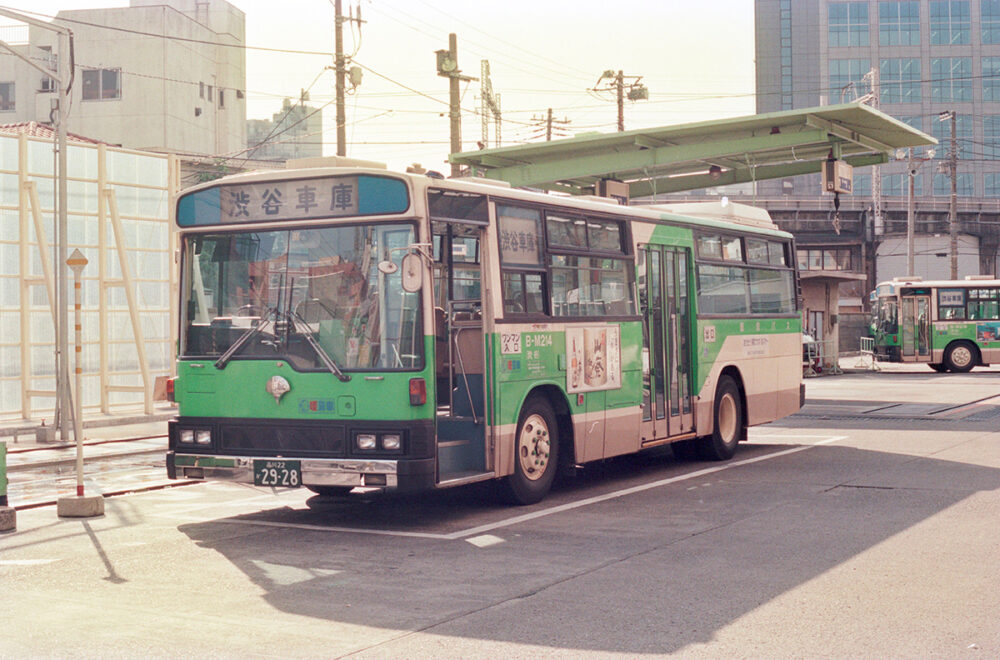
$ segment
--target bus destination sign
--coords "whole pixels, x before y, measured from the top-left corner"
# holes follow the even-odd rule
[[[409,194],[405,182],[391,177],[371,175],[356,175],[285,179],[278,179],[231,183],[223,183],[182,195],[177,204],[177,224],[182,227],[320,219],[371,215],[404,213],[409,207]]]
[[[332,178],[297,180],[278,180],[256,183],[226,185],[220,188],[221,223],[256,222],[295,219],[306,219],[358,215],[358,186],[356,177],[336,177]]]

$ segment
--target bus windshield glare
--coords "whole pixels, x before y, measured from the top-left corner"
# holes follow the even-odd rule
[[[419,293],[407,293],[402,289],[401,270],[388,274],[377,269],[380,261],[399,263],[416,236],[411,224],[376,224],[217,234],[188,235],[185,239],[184,303],[182,317],[181,356],[187,358],[219,358],[218,367],[237,359],[282,359],[298,370],[410,370],[423,368],[424,356]]]

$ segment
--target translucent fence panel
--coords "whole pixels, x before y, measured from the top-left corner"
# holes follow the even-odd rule
[[[174,330],[171,323],[171,232],[169,217],[171,157],[86,144],[70,144],[68,150],[68,191],[67,216],[68,252],[79,249],[89,261],[82,274],[83,414],[141,408],[146,401],[146,378],[168,375],[173,369]],[[55,333],[35,222],[39,217],[46,244],[54,251],[55,166],[51,140],[0,134],[0,421],[24,418],[52,420],[55,401],[51,395],[24,396],[24,391],[52,391],[55,387]],[[132,288],[148,364],[142,366],[123,285],[127,273]],[[112,195],[119,214],[128,273],[122,272],[108,203],[102,204],[102,196]],[[33,182],[39,208],[21,203],[26,182]],[[73,286],[69,273],[68,321],[72,326]],[[107,391],[107,388],[132,387],[137,391]],[[68,356],[74,357],[72,331]]]

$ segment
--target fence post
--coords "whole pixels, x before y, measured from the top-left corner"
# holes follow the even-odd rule
[[[16,510],[8,506],[7,486],[6,453],[7,449],[5,441],[0,441],[0,532],[12,530],[16,528]]]

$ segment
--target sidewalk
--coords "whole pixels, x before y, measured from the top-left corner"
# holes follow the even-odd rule
[[[130,411],[109,415],[97,414],[85,416],[81,434],[85,444],[121,439],[161,436],[167,434],[167,421],[176,415],[176,404],[158,403],[154,408],[154,412],[148,415],[140,411]],[[56,442],[37,442],[36,431],[42,424],[41,420],[14,420],[7,422],[0,422],[0,442],[6,442],[8,454],[40,449],[54,449],[76,445],[71,427],[67,438],[61,439],[56,432]],[[45,425],[51,426],[49,419]]]

